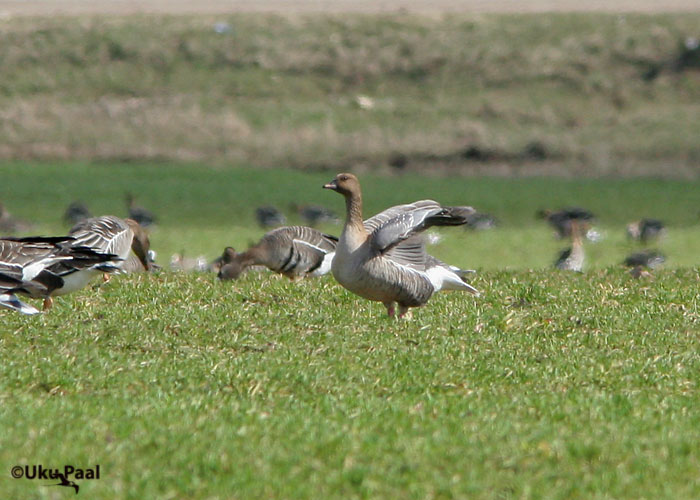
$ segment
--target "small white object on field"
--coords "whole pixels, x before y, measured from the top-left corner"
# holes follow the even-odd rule
[[[603,233],[595,229],[589,229],[586,234],[586,237],[589,241],[594,242],[598,242],[602,241],[605,237]]]
[[[363,95],[358,95],[355,99],[356,104],[362,109],[366,110],[370,110],[375,108],[375,100],[369,96]]]

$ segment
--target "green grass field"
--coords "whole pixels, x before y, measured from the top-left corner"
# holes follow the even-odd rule
[[[641,498],[691,499],[700,496],[700,440],[698,271],[689,269],[662,272],[652,281],[637,281],[619,269],[578,275],[547,272],[486,272],[474,281],[485,293],[478,299],[455,293],[438,295],[409,322],[395,322],[383,316],[383,307],[353,297],[327,277],[297,284],[272,275],[249,275],[241,282],[220,284],[211,276],[175,274],[129,276],[60,301],[50,313],[34,319],[2,311],[3,333],[0,342],[0,465],[4,471],[0,486],[6,498],[62,498],[73,493],[42,486],[48,482],[10,479],[9,470],[15,464],[102,466],[100,481],[79,481],[83,497],[96,499],[137,498]]]
[[[408,322],[388,320],[381,305],[352,296],[329,277],[297,283],[266,273],[251,273],[238,282],[219,283],[212,274],[163,273],[120,277],[58,300],[49,314],[29,318],[1,310],[0,356],[0,490],[6,498],[64,498],[73,491],[43,485],[52,482],[10,478],[13,465],[101,467],[101,479],[78,481],[82,497],[100,499],[183,498],[192,499],[275,498],[697,498],[700,493],[699,346],[697,184],[657,180],[457,179],[362,176],[368,214],[395,203],[432,196],[446,203],[468,203],[498,216],[502,227],[491,232],[467,232],[452,227],[431,251],[455,264],[480,268],[473,284],[484,293],[479,299],[457,293],[437,295]],[[200,165],[132,164],[10,164],[3,165],[2,200],[19,216],[33,220],[43,235],[65,232],[59,217],[68,201],[82,197],[96,213],[124,214],[122,195],[128,187],[162,219],[151,240],[165,265],[171,250],[214,257],[226,243],[241,245],[263,233],[255,226],[251,207],[263,202],[285,207],[291,201],[321,203],[341,210],[341,197],[320,188],[333,174],[276,170],[216,169]],[[589,248],[592,270],[580,275],[547,270],[559,243],[533,214],[537,207],[579,203],[597,212],[607,239]],[[638,281],[616,264],[631,246],[622,236],[624,223],[640,213],[668,220],[670,237],[660,245],[669,256],[667,269]]]

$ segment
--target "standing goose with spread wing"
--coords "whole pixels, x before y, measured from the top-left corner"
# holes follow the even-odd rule
[[[403,317],[409,312],[409,308],[424,305],[437,290],[463,290],[478,295],[478,291],[464,280],[468,272],[446,264],[426,253],[425,245],[420,233],[432,226],[464,225],[475,209],[468,207],[444,207],[432,200],[424,200],[409,204],[392,207],[362,222],[362,197],[359,181],[353,174],[341,173],[323,187],[337,192],[345,197],[347,216],[332,265],[332,272],[337,281],[350,291],[367,299],[382,302],[391,317],[395,312],[395,303],[399,305],[398,316]]]

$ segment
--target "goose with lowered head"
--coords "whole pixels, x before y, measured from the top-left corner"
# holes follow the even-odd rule
[[[300,279],[309,276],[320,276],[329,272],[334,255],[337,242],[337,238],[309,227],[301,226],[288,226],[273,230],[265,234],[258,243],[252,246],[244,252],[238,253],[231,247],[227,247],[222,254],[218,276],[221,280],[237,279],[249,267],[262,265],[293,280]]]
[[[432,200],[422,200],[409,204],[392,207],[366,220],[362,221],[362,197],[359,180],[353,174],[341,173],[322,187],[335,191],[344,196],[346,203],[346,219],[332,265],[332,272],[337,281],[350,291],[367,299],[382,302],[386,308],[389,316],[394,316],[397,303],[399,317],[406,316],[410,308],[424,305],[435,292],[442,290],[463,290],[478,296],[478,291],[465,280],[465,275],[470,272],[446,264],[427,254],[421,232],[433,226],[449,226],[466,224],[474,209],[466,206],[454,207],[444,207]]]

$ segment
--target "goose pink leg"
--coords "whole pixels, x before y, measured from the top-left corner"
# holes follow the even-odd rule
[[[395,315],[395,310],[394,303],[392,302],[387,302],[389,303],[384,303],[385,307],[386,307],[388,316],[390,317],[394,317]]]

